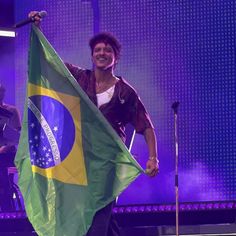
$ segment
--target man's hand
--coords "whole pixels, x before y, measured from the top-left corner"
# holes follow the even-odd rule
[[[146,174],[150,176],[151,177],[153,177],[157,175],[159,171],[159,161],[155,159],[153,160],[151,160],[149,159],[146,164]]]
[[[31,11],[28,15],[29,18],[34,18],[34,24],[38,27],[40,27],[40,23],[42,20],[43,19],[39,16],[38,12],[39,13],[38,11]]]

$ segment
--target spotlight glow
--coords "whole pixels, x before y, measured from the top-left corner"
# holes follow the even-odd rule
[[[16,37],[16,32],[12,30],[0,29],[0,36],[5,37]]]

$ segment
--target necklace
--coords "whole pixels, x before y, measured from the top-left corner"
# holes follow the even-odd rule
[[[115,85],[112,86],[112,87],[105,91],[105,93],[107,93],[109,99],[111,99],[114,93],[114,87]]]
[[[115,85],[117,81],[117,79],[114,80],[110,81],[112,82],[108,81],[109,82],[105,81],[100,82],[96,81],[96,93],[101,93],[105,92]]]

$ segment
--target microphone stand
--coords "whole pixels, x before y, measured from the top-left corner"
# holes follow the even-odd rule
[[[179,236],[179,192],[178,175],[178,137],[177,120],[178,116],[177,114],[179,103],[180,102],[175,102],[172,104],[172,108],[174,111],[174,128],[175,146],[175,185],[176,209],[176,236]]]

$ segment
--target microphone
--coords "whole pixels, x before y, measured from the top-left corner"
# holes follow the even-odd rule
[[[177,101],[172,104],[172,109],[175,111],[173,112],[177,114],[178,106],[179,106],[179,102]]]
[[[25,19],[25,20],[19,22],[14,25],[14,28],[18,28],[30,23],[31,23],[35,21],[35,17],[37,16],[41,18],[45,17],[47,14],[47,12],[43,10],[44,11],[41,11],[35,14],[33,17]]]

